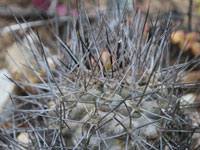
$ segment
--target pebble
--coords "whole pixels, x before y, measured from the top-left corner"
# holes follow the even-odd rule
[[[195,102],[196,96],[197,95],[193,94],[189,93],[191,94],[187,94],[181,97],[180,101],[180,105],[186,105],[193,104]]]
[[[0,103],[0,116],[1,116],[0,118],[4,121],[6,120],[11,113],[8,109],[12,106],[9,94],[11,95],[14,94],[15,90],[15,84],[10,81],[7,77],[11,77],[11,75],[7,69],[1,69],[0,72],[0,96],[1,94]]]

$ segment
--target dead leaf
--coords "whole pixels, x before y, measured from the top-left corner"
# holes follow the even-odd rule
[[[191,72],[186,75],[181,79],[182,83],[196,83],[200,81],[200,71],[193,71],[195,72]]]

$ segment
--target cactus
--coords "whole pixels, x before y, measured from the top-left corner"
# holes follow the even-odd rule
[[[192,148],[191,139],[196,130],[195,128],[181,111],[180,102],[180,98],[183,94],[182,86],[179,81],[182,74],[197,57],[186,63],[178,64],[180,57],[172,67],[169,63],[170,55],[170,37],[171,33],[170,20],[170,15],[166,20],[165,24],[156,24],[152,26],[156,29],[150,32],[145,28],[148,21],[148,13],[144,17],[140,10],[128,12],[125,10],[119,15],[117,11],[110,13],[99,13],[97,10],[95,15],[88,15],[82,4],[78,17],[69,16],[67,21],[63,26],[63,37],[55,33],[55,27],[46,26],[54,38],[56,47],[54,50],[55,58],[51,51],[40,38],[40,33],[35,31],[29,27],[27,31],[21,28],[25,38],[20,44],[25,47],[25,50],[19,49],[20,53],[29,52],[32,58],[26,58],[28,73],[35,77],[37,82],[32,82],[29,76],[24,72],[19,80],[9,79],[24,91],[24,96],[11,95],[11,99],[17,102],[12,110],[7,110],[13,113],[7,120],[13,126],[9,129],[5,126],[1,131],[0,141],[2,149],[102,149],[109,149],[113,150],[124,149],[181,149]],[[108,50],[110,57],[108,58],[110,65],[109,70],[105,68],[107,64],[101,62],[101,51]],[[16,136],[21,133],[25,133],[26,142],[22,143]],[[97,65],[92,65],[92,60],[95,60]],[[19,37],[14,34],[19,41]]]

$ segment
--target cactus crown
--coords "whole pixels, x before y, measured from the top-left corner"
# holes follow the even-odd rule
[[[38,149],[113,149],[121,148],[126,149],[185,149],[190,143],[190,138],[194,129],[190,123],[186,121],[179,106],[179,98],[184,94],[180,92],[182,86],[179,82],[181,74],[196,58],[187,63],[179,64],[179,57],[174,65],[170,66],[170,42],[169,38],[172,30],[170,23],[171,13],[162,25],[157,19],[150,26],[148,12],[144,15],[140,10],[127,10],[126,6],[122,11],[117,11],[102,13],[95,9],[96,13],[92,15],[88,15],[82,3],[77,17],[71,16],[61,18],[59,22],[59,18],[52,21],[52,26],[47,26],[54,40],[54,49],[52,50],[40,39],[40,33],[29,27],[27,32],[23,27],[20,28],[25,36],[23,41],[13,31],[13,34],[18,40],[20,46],[19,50],[26,61],[26,66],[27,72],[20,68],[17,69],[22,70],[23,80],[12,80],[17,86],[24,90],[27,96],[12,96],[11,99],[19,101],[13,109],[13,115],[7,120],[14,121],[15,126],[14,130],[5,130],[1,132],[3,140],[11,147]],[[26,145],[22,143],[16,144],[15,135],[21,132],[27,132],[29,141]],[[57,28],[59,23],[63,23],[61,28]],[[104,50],[108,55],[101,55]],[[32,82],[33,75],[37,82]],[[30,57],[25,55],[26,52]]]

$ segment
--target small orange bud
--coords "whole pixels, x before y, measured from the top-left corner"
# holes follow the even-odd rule
[[[94,60],[92,57],[91,62],[92,65],[95,69],[98,65],[99,68],[98,62],[98,60],[97,56],[94,56]]]
[[[190,32],[186,34],[185,40],[187,41],[191,41],[192,42],[197,40],[197,33],[195,32]]]
[[[183,30],[179,30],[174,32],[171,34],[171,39],[173,44],[182,44],[184,40],[185,35]]]
[[[192,53],[195,55],[193,56],[197,56],[200,55],[200,43],[198,42],[194,42],[192,45]]]
[[[93,60],[93,57],[91,61],[93,67],[98,67],[99,70],[100,68],[100,64],[99,64],[100,62],[105,70],[106,68],[106,71],[109,71],[111,69],[111,65],[115,63],[116,62],[113,56],[112,57],[112,64],[111,61],[111,56],[110,52],[106,50],[102,50],[100,53],[100,60],[96,57],[98,56],[95,56]],[[98,59],[99,61],[98,63]]]
[[[185,37],[184,45],[186,46],[185,49],[185,51],[190,50],[191,50],[193,46],[195,41],[196,41],[197,37],[197,33],[195,32],[189,32],[191,33],[187,33]]]

